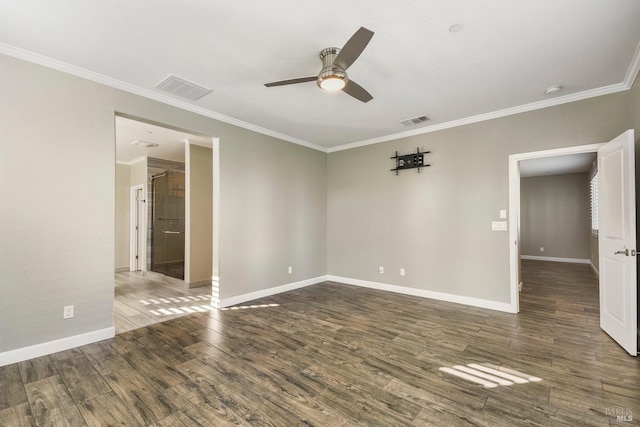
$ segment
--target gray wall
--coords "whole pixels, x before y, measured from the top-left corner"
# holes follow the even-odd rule
[[[521,254],[527,256],[534,256],[581,259],[586,260],[590,259],[591,253],[589,174],[585,173],[568,174],[525,178],[521,179]],[[545,252],[539,251],[542,246]]]
[[[640,142],[640,73],[636,78],[636,79],[632,88],[630,92],[630,107],[632,119],[633,126],[635,130],[636,143]],[[640,150],[636,150],[637,155],[640,151]]]
[[[624,92],[431,133],[329,154],[328,159],[328,272],[333,275],[509,303],[509,248],[508,233],[491,231],[491,221],[499,220],[499,210],[508,208],[508,156],[512,154],[608,141],[630,127],[629,92]],[[391,171],[394,152],[407,153],[415,151],[416,147],[432,151],[427,157],[432,166],[418,174],[415,170],[401,172],[397,177]],[[401,267],[407,269],[405,278],[398,275]],[[378,266],[385,266],[385,274],[378,274]]]
[[[327,198],[326,181],[327,173],[325,153],[309,150],[304,147],[273,139],[269,144],[254,144],[249,141],[240,139],[231,144],[220,144],[221,166],[221,206],[220,221],[225,224],[220,233],[220,270],[224,281],[221,290],[221,299],[256,291],[279,284],[294,282],[325,275],[327,250],[326,237],[326,204]],[[269,260],[258,265],[252,265],[253,260]],[[293,267],[293,274],[287,274],[288,265]],[[234,267],[225,270],[225,265]],[[233,287],[223,285],[230,282]]]
[[[130,235],[129,231],[130,225],[130,211],[129,207],[130,201],[130,169],[128,165],[120,164],[116,164],[115,183],[115,269],[129,269],[130,265]]]
[[[186,144],[185,148],[188,152],[186,169],[188,182],[187,187],[188,195],[187,200],[189,217],[188,222],[186,255],[185,260],[185,280],[188,284],[206,281],[210,284],[212,276],[213,244],[212,233],[213,219],[213,173],[212,168],[213,162],[212,149],[191,144]]]
[[[114,261],[115,188],[114,127],[112,96],[94,84],[0,55],[0,68],[5,79],[0,82],[0,178],[4,183],[13,182],[20,185],[3,186],[0,213],[0,277],[2,281],[0,288],[0,352],[55,339],[110,327],[112,323]],[[75,319],[62,320],[62,306],[75,304]]]
[[[0,82],[0,178],[6,184],[2,190],[0,218],[0,352],[112,327],[114,285],[115,163],[115,112],[199,134],[220,137],[221,187],[220,225],[221,248],[220,273],[223,298],[317,276],[326,273],[326,158],[322,153],[220,122],[144,98],[7,56],[0,56],[3,78]],[[75,318],[62,320],[63,305],[75,304]],[[286,266],[294,262],[297,267],[293,276],[286,275]]]

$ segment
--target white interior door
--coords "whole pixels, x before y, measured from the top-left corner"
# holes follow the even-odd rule
[[[599,197],[598,207],[599,227],[600,307],[600,327],[633,356],[637,355],[637,289],[635,196],[634,139],[633,130],[629,130],[599,149],[597,154]]]

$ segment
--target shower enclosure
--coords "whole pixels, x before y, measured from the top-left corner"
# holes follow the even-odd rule
[[[185,240],[185,175],[183,171],[168,170],[163,173],[152,176],[151,183],[152,208],[151,247],[151,270],[169,276],[183,280],[184,276]]]

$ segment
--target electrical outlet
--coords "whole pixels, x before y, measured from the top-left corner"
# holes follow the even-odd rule
[[[405,276],[405,270],[404,268],[400,268],[400,276]]]
[[[385,267],[381,266],[379,268],[379,273],[382,274],[384,273],[384,268]]]
[[[291,265],[290,267],[289,265],[288,270],[288,274],[292,274],[292,270],[293,270]]]
[[[63,313],[63,319],[67,319],[75,317],[74,316],[74,306],[72,305],[68,306],[64,306]]]
[[[540,247],[540,252],[544,252],[544,247]]]

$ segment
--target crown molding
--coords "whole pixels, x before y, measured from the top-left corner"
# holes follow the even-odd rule
[[[624,80],[624,84],[630,89],[631,89],[640,70],[640,42],[639,42],[630,65],[628,69]]]
[[[637,46],[632,60],[622,83],[611,85],[545,100],[450,121],[409,131],[387,135],[328,148],[297,138],[242,121],[168,96],[160,93],[131,84],[79,67],[41,55],[0,42],[0,53],[60,71],[169,105],[242,128],[326,153],[331,153],[424,134],[522,113],[629,90],[632,86],[640,70],[640,42]]]
[[[554,106],[600,96],[611,94],[631,89],[640,70],[640,42],[639,42],[624,79],[622,83],[611,85],[541,101],[496,111],[447,122],[414,130],[361,141],[338,146],[327,149],[328,153],[336,152],[364,146],[418,135],[484,121],[535,110]]]
[[[352,143],[329,148],[328,153],[336,152],[398,139],[429,133],[494,119],[545,108],[573,102],[590,98],[621,92],[630,89],[627,85],[623,83],[612,85],[555,98],[522,105],[492,112],[477,115],[465,118],[425,127],[418,129],[384,136]]]
[[[152,90],[128,83],[76,66],[4,43],[0,43],[0,53],[9,56],[40,65],[111,87],[131,93],[207,117],[242,128],[326,153],[327,148],[310,142],[271,130],[221,114],[157,92]]]

